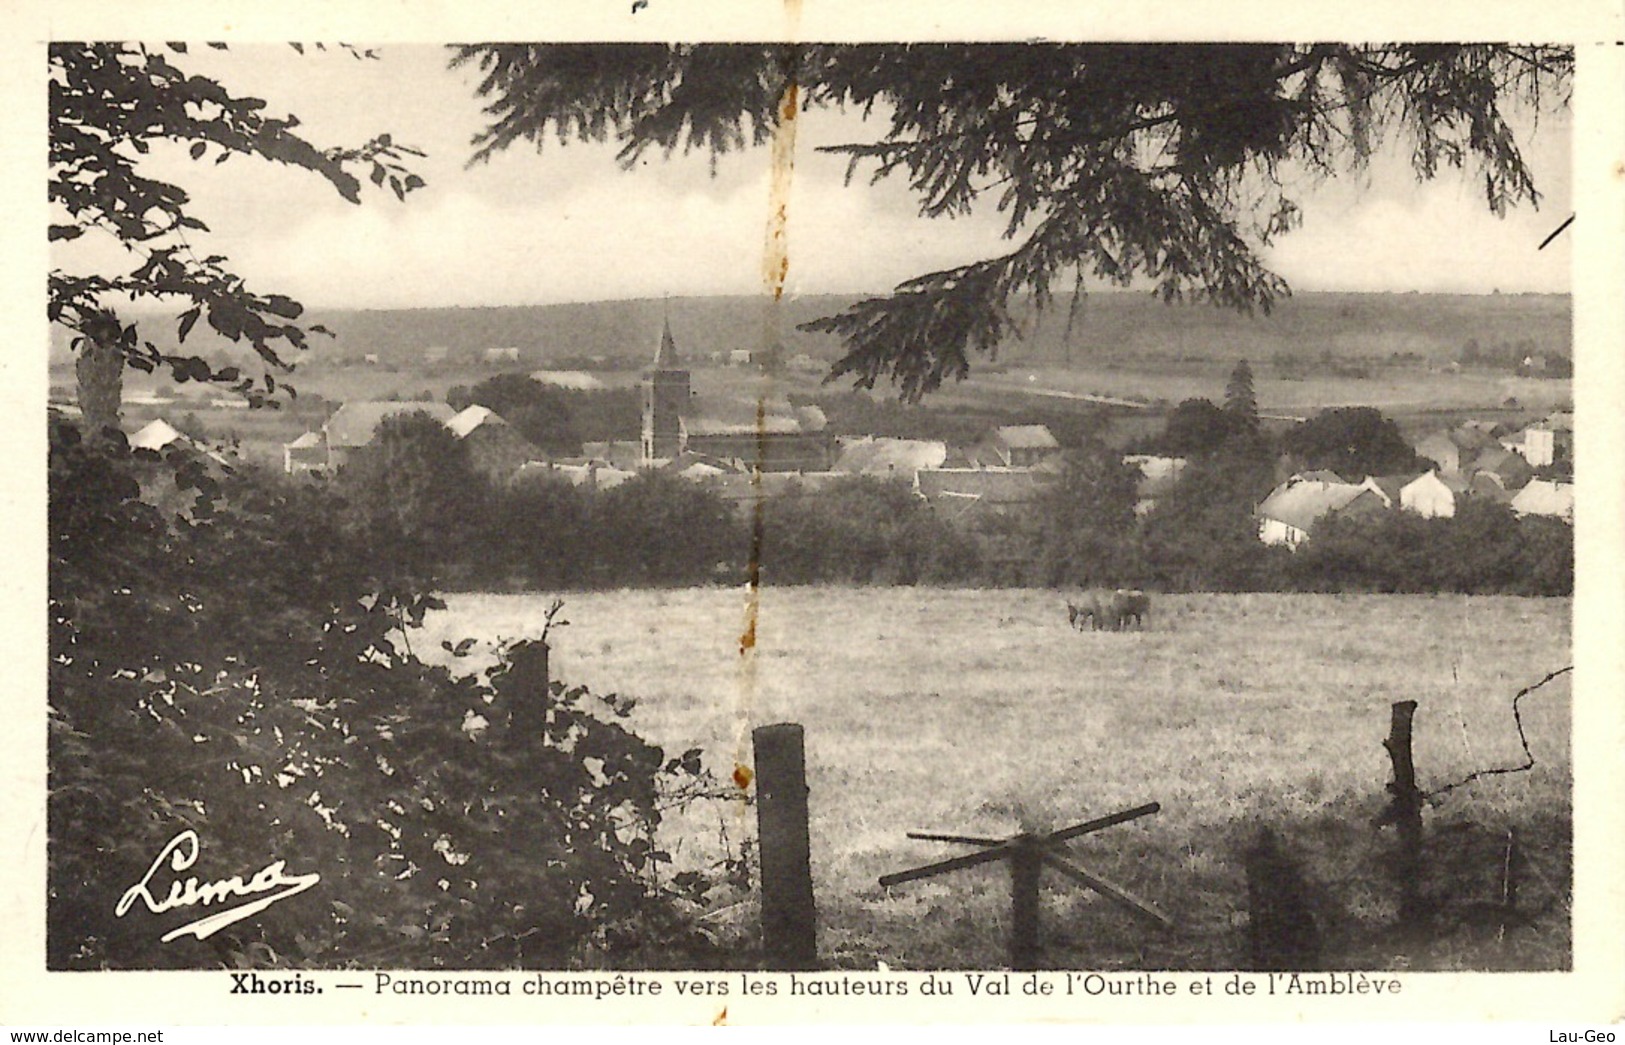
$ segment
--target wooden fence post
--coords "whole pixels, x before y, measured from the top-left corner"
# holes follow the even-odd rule
[[[547,710],[551,706],[550,649],[546,641],[536,641],[523,646],[523,656],[516,655],[510,663],[509,685],[513,687],[515,698],[512,708],[513,727],[522,735],[536,737],[545,729]]]
[[[804,731],[800,724],[784,723],[755,728],[752,733],[757,789],[762,935],[769,966],[777,970],[809,970],[817,967],[816,913],[811,882],[808,799],[805,768]]]
[[[1421,814],[1424,798],[1416,786],[1412,747],[1412,720],[1418,705],[1416,701],[1406,700],[1392,703],[1390,733],[1384,744],[1392,762],[1393,779],[1387,787],[1392,797],[1388,816],[1398,829],[1399,849],[1395,870],[1401,892],[1400,918],[1407,926],[1417,925],[1424,913],[1421,890],[1423,836]]]
[[[1014,842],[1010,859],[1012,914],[1012,922],[1009,939],[1009,960],[1013,971],[1037,971],[1040,950],[1039,886],[1043,852],[1034,839],[1024,835]]]

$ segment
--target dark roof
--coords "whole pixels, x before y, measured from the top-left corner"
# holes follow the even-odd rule
[[[1375,485],[1393,501],[1398,501],[1402,489],[1425,473],[1409,473],[1411,474],[1371,477],[1369,481]]]
[[[1483,450],[1474,460],[1471,468],[1466,470],[1472,472],[1487,472],[1495,474],[1509,484],[1520,485],[1533,474],[1533,469],[1522,456],[1498,447]]]

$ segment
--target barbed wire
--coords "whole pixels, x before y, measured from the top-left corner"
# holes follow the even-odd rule
[[[1527,771],[1535,765],[1521,718],[1519,703],[1522,698],[1544,686],[1556,678],[1572,671],[1574,665],[1568,665],[1549,673],[1538,681],[1520,690],[1512,699],[1512,713],[1525,760],[1523,765],[1485,769],[1472,772],[1460,780],[1422,794],[1423,801],[1431,802],[1450,792],[1484,777]]]

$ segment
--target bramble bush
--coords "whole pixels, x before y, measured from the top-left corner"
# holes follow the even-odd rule
[[[595,967],[633,960],[641,967],[715,965],[716,951],[688,918],[721,878],[702,869],[675,873],[657,841],[663,811],[717,790],[693,750],[671,759],[626,728],[631,702],[548,681],[542,644],[520,642],[480,674],[461,676],[417,658],[409,646],[413,626],[438,604],[387,560],[387,549],[356,547],[329,490],[229,469],[184,449],[158,455],[83,437],[72,424],[53,419],[50,466],[50,705],[48,964],[53,969],[204,967]],[[163,932],[216,909],[114,914],[122,895],[145,876],[166,844],[187,828],[198,833],[202,852],[188,874],[206,882],[251,874],[280,858],[291,874],[320,873],[320,884],[203,940],[158,941]],[[151,891],[159,898],[182,873],[159,867]]]

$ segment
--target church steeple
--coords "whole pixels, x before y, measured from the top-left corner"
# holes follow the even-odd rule
[[[642,459],[646,466],[681,454],[685,442],[683,418],[689,408],[690,390],[690,374],[683,366],[677,352],[668,314],[664,317],[662,331],[651,369],[645,376],[643,388]]]
[[[672,332],[668,314],[663,321],[663,327],[652,369],[657,371],[666,370],[676,370],[682,368]]]

